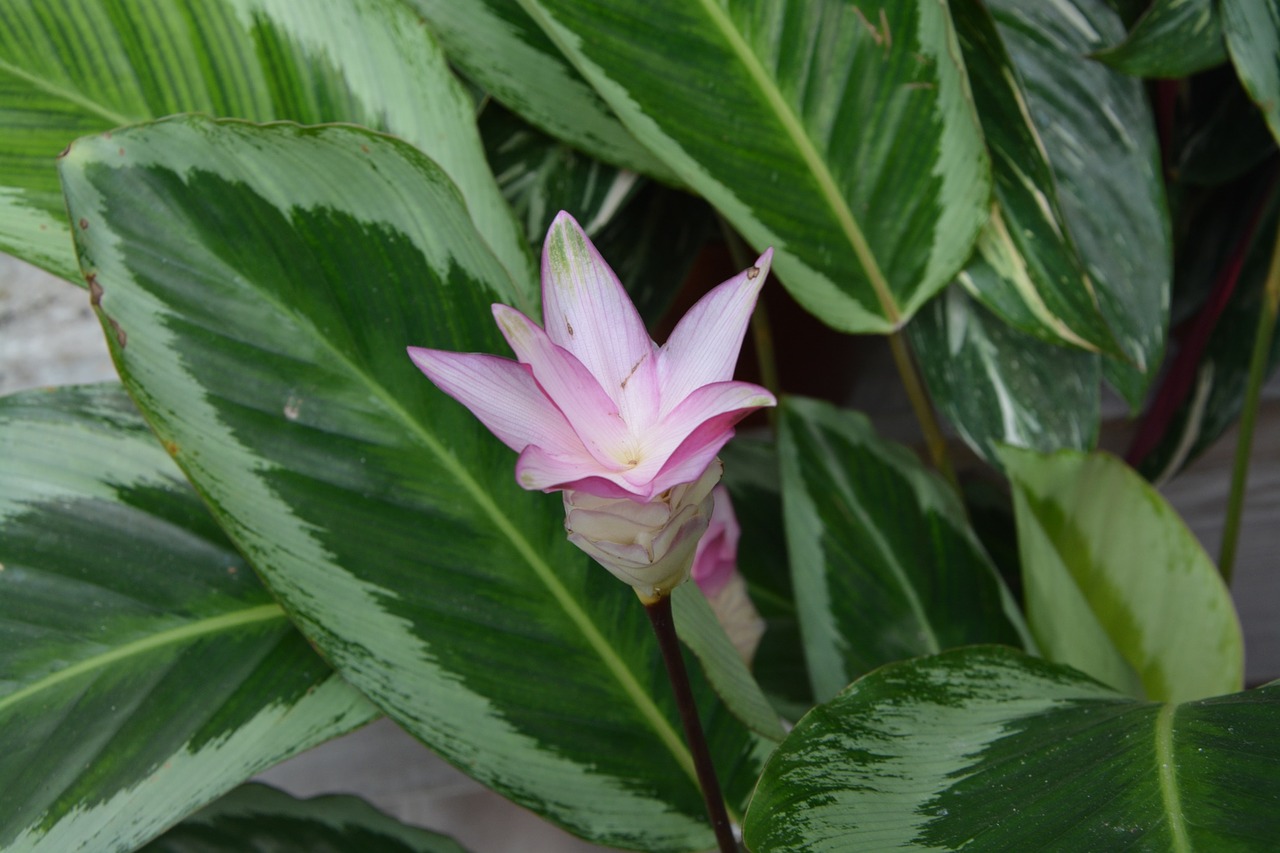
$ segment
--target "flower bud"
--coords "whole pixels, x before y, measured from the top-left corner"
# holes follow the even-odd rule
[[[765,630],[765,623],[751,601],[745,580],[737,568],[737,555],[740,530],[727,489],[720,485],[713,490],[714,506],[706,533],[698,544],[691,574],[744,662],[750,666]]]
[[[604,498],[576,489],[564,489],[565,525],[569,540],[617,577],[632,586],[645,604],[659,600],[689,578],[698,542],[707,528],[713,508],[712,490],[721,477],[723,464],[716,458],[696,481],[675,486],[644,503],[625,498]]]

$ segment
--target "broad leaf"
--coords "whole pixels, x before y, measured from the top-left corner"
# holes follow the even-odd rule
[[[561,209],[573,214],[625,285],[642,316],[651,326],[659,321],[670,306],[707,238],[716,232],[715,214],[704,201],[596,160],[536,130],[509,111],[491,102],[483,110],[478,121],[489,163],[534,252],[539,253],[550,224]]]
[[[176,820],[281,759],[370,721],[377,712],[311,650],[214,522],[118,385],[102,385],[29,392],[0,399],[0,847],[9,852],[42,851],[101,853],[132,850]]]
[[[1153,119],[1141,82],[1083,57],[1124,37],[1120,19],[1100,0],[1065,0],[1059,3],[1026,3],[1019,0],[992,0],[987,5],[1022,82],[1027,108],[1052,165],[1062,212],[1092,282],[1101,312],[1128,362],[1104,359],[1104,375],[1136,409],[1163,358],[1171,274],[1171,237]]]
[[[239,788],[187,819],[144,848],[139,853],[245,853],[252,850],[274,853],[464,853],[463,848],[447,837],[400,823],[380,812],[361,799],[350,796],[326,796],[300,800],[267,785],[249,784]]]
[[[1214,0],[1155,0],[1120,43],[1095,53],[1095,58],[1124,73],[1144,78],[1183,78],[1227,61],[1220,17]]]
[[[1221,12],[1228,51],[1242,83],[1262,112],[1274,136],[1280,142],[1280,6],[1272,2],[1256,2],[1252,0],[1221,0]]]
[[[865,417],[811,400],[789,398],[781,406],[779,443],[787,540],[810,678],[818,701],[826,701],[855,678],[887,662],[977,642],[1000,642],[1021,645],[1016,608],[966,521],[960,503],[947,485],[901,446],[879,439]]]
[[[774,246],[777,275],[807,309],[838,330],[883,332],[895,329],[960,269],[987,214],[989,166],[964,80],[946,5],[922,0],[885,5],[866,1],[761,3],[673,0],[646,3],[519,0],[635,136],[716,208],[756,247]]]
[[[886,667],[864,678],[805,718],[770,760],[744,823],[745,841],[754,852],[847,850],[1010,851],[1257,851],[1270,849],[1280,830],[1280,778],[1274,770],[1280,761],[1280,684],[1209,700],[1163,705],[1126,698],[1066,666],[1050,664],[1005,648],[968,648]]]
[[[1060,448],[1091,449],[1096,441],[1099,424],[1100,357],[1093,353],[1046,343],[1002,323],[959,288],[954,285],[923,309],[908,328],[931,399],[970,447],[990,463],[998,465],[997,444],[1006,444],[1046,451]]]
[[[1013,326],[1050,341],[1063,342],[1089,350],[1120,351],[1100,311],[1090,278],[1079,257],[1060,206],[1054,177],[1040,133],[1029,114],[1023,85],[986,8],[980,3],[964,3],[955,8],[957,30],[977,109],[992,158],[995,200],[990,218],[979,237],[977,255],[958,279],[979,300]]]
[[[526,307],[536,304],[536,273],[485,162],[473,122],[471,102],[452,75],[439,48],[414,14],[399,0],[201,0],[191,3],[102,0],[14,0],[0,6],[0,249],[79,282],[55,167],[55,157],[76,137],[175,113],[198,112],[263,121],[283,118],[304,123],[351,122],[394,133],[432,156],[458,186],[488,243],[522,289],[520,297]]]
[[[679,851],[710,842],[710,832],[647,621],[635,595],[566,542],[560,498],[524,492],[514,483],[514,457],[467,412],[424,379],[404,354],[406,344],[507,354],[488,306],[513,299],[515,288],[482,242],[456,190],[435,165],[406,144],[352,127],[265,126],[187,117],[77,142],[61,162],[64,181],[85,270],[95,280],[99,314],[125,383],[230,534],[327,658],[404,727],[481,781],[574,831],[606,844]],[[704,719],[733,804],[741,804],[758,770],[757,743],[705,692]]]
[[[489,93],[533,125],[604,162],[666,180],[674,180],[671,171],[631,136],[596,92],[581,77],[522,8],[517,0],[407,0],[425,19],[440,40],[452,62]]]
[[[1241,630],[1231,598],[1213,563],[1176,513],[1152,487],[1120,461],[1108,455],[1062,451],[1049,456],[1006,447],[1000,454],[1013,486],[1028,621],[1039,648],[1048,659],[1069,664],[1122,691],[1159,701],[1182,701],[1240,690],[1243,682],[1243,651]]]

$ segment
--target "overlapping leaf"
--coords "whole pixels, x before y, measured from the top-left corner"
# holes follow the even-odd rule
[[[314,653],[226,539],[117,385],[28,392],[0,400],[0,847],[10,852],[105,853],[131,850],[186,814],[279,760],[370,720],[377,712]]]
[[[1274,136],[1280,142],[1280,7],[1270,2],[1260,3],[1249,0],[1221,0],[1221,11],[1224,32],[1229,53],[1240,79],[1263,114]]]
[[[350,122],[397,134],[434,158],[458,186],[489,245],[521,287],[520,298],[527,308],[536,303],[536,275],[486,163],[474,128],[470,101],[452,76],[438,46],[413,13],[398,0],[319,0],[303,4],[282,0],[209,0],[177,4],[166,0],[16,0],[0,6],[0,249],[79,282],[53,160],[78,136],[180,112],[198,112],[263,121],[283,118],[305,123]]]
[[[1028,623],[1040,649],[1048,659],[1069,664],[1125,693],[1161,701],[1183,701],[1240,690],[1243,682],[1243,646],[1240,625],[1229,593],[1212,562],[1172,508],[1140,476],[1109,455],[1061,451],[1050,456],[1006,447],[1000,455],[1012,481]]]
[[[816,698],[825,702],[856,677],[884,663],[979,641],[1021,645],[1017,609],[966,521],[960,504],[948,486],[902,447],[879,439],[865,417],[814,401],[789,398],[781,408],[779,443],[787,540],[807,662]]]
[[[447,837],[403,824],[379,812],[364,801],[352,796],[327,796],[300,800],[261,783],[241,786],[141,849],[140,853],[245,853],[249,851],[270,851],[274,853],[464,853],[463,848]]]
[[[78,141],[61,164],[85,273],[93,277],[100,316],[121,375],[219,519],[302,627],[340,671],[409,730],[477,778],[564,826],[604,843],[650,850],[684,850],[708,843],[710,835],[647,622],[633,594],[566,542],[559,499],[521,491],[514,482],[512,455],[467,413],[424,380],[404,354],[408,343],[461,351],[505,352],[488,305],[511,300],[517,290],[485,246],[452,184],[430,161],[403,143],[355,128],[267,126],[184,118]],[[703,687],[704,719],[731,803],[741,804],[758,771],[760,747]]]
[[[871,674],[805,718],[769,761],[744,823],[745,841],[754,852],[851,850],[963,850],[967,851],[1052,850],[1252,851],[1269,849],[1280,830],[1279,730],[1274,723],[1280,707],[1280,684],[1203,701],[1163,705],[1132,700],[1065,666],[1046,663],[1009,649],[978,647],[892,665]]]
[[[1060,3],[1024,3],[1017,0],[992,0],[987,5],[1023,86],[1026,106],[1052,166],[1062,212],[1094,288],[1100,310],[1126,360],[1104,359],[1104,375],[1134,408],[1139,406],[1163,356],[1171,275],[1171,238],[1153,121],[1141,82],[1081,57],[1123,38],[1122,22],[1102,0],[1070,0]]]
[[[656,3],[520,0],[528,12],[604,98],[636,138],[707,199],[756,247],[774,246],[777,275],[807,309],[838,330],[883,332],[896,328],[960,269],[988,212],[989,164],[965,85],[946,5],[933,2],[793,2],[769,3],[664,0]]]
[[[1095,54],[1096,58],[1124,73],[1147,78],[1182,78],[1224,62],[1226,55],[1221,22],[1216,3],[1211,0],[1155,0],[1121,42]]]
[[[1096,441],[1099,421],[1100,358],[1094,353],[1045,343],[1003,323],[954,285],[924,308],[908,328],[932,401],[971,447],[990,463],[998,465],[997,444],[1007,444],[1047,451],[1060,448],[1090,449]]]

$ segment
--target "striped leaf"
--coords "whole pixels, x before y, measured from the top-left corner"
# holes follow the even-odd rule
[[[0,400],[0,847],[9,853],[109,853],[132,850],[180,818],[270,765],[371,720],[377,712],[313,652],[216,525],[118,385],[102,385],[27,392]]]
[[[76,142],[61,167],[84,269],[94,280],[100,318],[122,378],[231,536],[325,657],[409,731],[476,778],[586,838],[648,850],[685,850],[710,843],[711,835],[647,620],[634,594],[566,542],[560,498],[517,488],[513,456],[466,411],[425,380],[405,355],[405,345],[506,353],[488,306],[511,301],[517,290],[480,239],[455,188],[434,164],[405,143],[351,127],[258,126],[190,117]],[[760,746],[704,689],[704,717],[733,805],[741,805],[758,771]]]
[[[976,255],[959,277],[960,284],[1012,326],[1048,341],[1068,344],[1088,350],[1121,353],[1101,313],[1090,277],[1080,259],[1060,205],[1055,180],[1041,136],[1028,110],[1022,83],[987,9],[979,3],[964,3],[955,8],[957,30],[975,102],[993,162],[994,200],[991,216],[979,237]]]
[[[457,843],[441,835],[402,824],[353,796],[326,796],[300,800],[263,784],[241,786],[144,847],[139,853],[245,853],[250,850],[274,853],[466,853]]]
[[[263,121],[283,118],[304,123],[350,122],[393,133],[413,144],[436,160],[461,190],[488,243],[523,290],[520,298],[528,307],[536,303],[536,273],[486,164],[474,126],[471,102],[452,75],[441,51],[415,15],[399,0],[197,0],[13,0],[0,6],[0,248],[74,281],[79,281],[54,162],[58,153],[79,136],[185,111]]]
[[[635,136],[717,209],[756,247],[774,246],[774,270],[800,302],[823,321],[841,330],[885,332],[896,328],[961,268],[986,217],[990,185],[989,164],[971,104],[945,3],[921,0],[893,4],[815,0],[769,3],[668,0],[646,3],[519,0]]]
[[[1135,409],[1139,406],[1164,354],[1171,273],[1171,235],[1153,120],[1142,84],[1085,57],[1092,52],[1120,40],[1125,32],[1117,16],[1102,0],[1065,0],[1053,3],[1026,3],[1019,0],[992,0],[987,5],[1023,86],[1026,106],[1052,166],[1063,216],[1090,278],[1102,314],[1125,359],[1103,359],[1104,376]]]
[[[1183,701],[1238,691],[1243,684],[1243,644],[1240,625],[1229,592],[1211,561],[1177,514],[1152,487],[1119,460],[1106,454],[1063,451],[1050,455],[1004,447],[1000,455],[1012,483],[1028,623],[1039,649],[1048,659],[1074,666],[1116,689],[1135,696],[1160,701]]]
[[[1279,684],[1219,698],[1175,704],[1142,703],[1116,693],[1068,667],[1047,663],[1008,649],[979,646],[889,666],[869,675],[805,718],[771,758],[744,823],[745,840],[754,853],[790,851],[1112,851],[1258,851],[1271,849],[1280,830],[1280,775]]]
[[[954,285],[926,306],[908,328],[931,399],[970,447],[992,465],[999,465],[997,446],[1003,444],[1046,451],[1062,448],[1091,449],[1096,442],[1100,419],[1099,386],[1101,375],[1098,354],[1049,344],[1006,325]]]
[[[790,398],[781,406],[779,443],[786,531],[796,600],[810,676],[818,702],[826,701],[855,678],[885,663],[976,642],[1020,643],[1020,618],[1009,594],[964,517],[963,509],[950,488],[901,446],[879,439],[865,417],[815,401]]]
[[[596,92],[581,77],[515,0],[406,0],[427,21],[452,61],[483,89],[533,125],[606,163],[669,181],[675,179],[671,171],[632,137]]]
[[[1280,141],[1280,6],[1273,2],[1256,2],[1252,0],[1221,0],[1221,12],[1227,47],[1237,73],[1249,94],[1262,112],[1274,136]]]
[[[1145,78],[1182,78],[1223,63],[1227,58],[1219,12],[1214,0],[1155,0],[1120,43],[1095,53],[1095,58],[1124,73]]]

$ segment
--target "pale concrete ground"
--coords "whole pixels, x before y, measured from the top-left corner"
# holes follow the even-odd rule
[[[302,796],[341,792],[358,794],[399,819],[448,833],[477,853],[599,850],[571,837],[468,779],[389,722],[385,720],[275,767],[261,778]],[[98,326],[89,309],[87,291],[52,278],[10,257],[0,255],[0,394],[43,385],[107,380],[115,377]],[[1280,428],[1280,379],[1270,382],[1255,437],[1254,460],[1233,591],[1246,634],[1249,682],[1280,678]],[[1233,432],[1163,490],[1213,556],[1217,554],[1234,443]],[[887,375],[883,388],[862,386],[857,396],[875,404],[877,425],[892,435],[910,418],[893,375]]]

